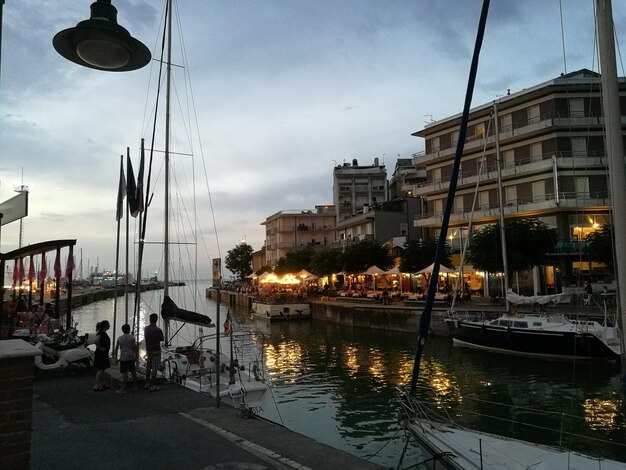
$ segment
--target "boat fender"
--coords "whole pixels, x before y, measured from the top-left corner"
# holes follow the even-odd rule
[[[454,319],[454,327],[458,329],[459,327],[459,321],[458,319]]]

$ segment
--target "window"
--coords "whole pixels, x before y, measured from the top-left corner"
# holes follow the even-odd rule
[[[541,157],[542,153],[542,145],[540,141],[539,143],[535,143],[530,145],[530,152],[531,160],[536,160],[537,158],[535,157]]]
[[[508,132],[512,131],[512,114],[507,114],[500,117],[500,127],[499,131],[502,132]]]
[[[513,327],[522,328],[528,328],[528,323],[525,321],[513,321]]]
[[[487,191],[480,191],[478,195],[478,203],[480,208],[484,208],[485,209],[489,208],[489,192]]]
[[[505,188],[505,205],[513,205],[517,203],[517,187],[515,186],[509,186]]]
[[[443,201],[442,199],[438,199],[433,201],[433,209],[436,215],[437,214],[442,213],[443,209]]]
[[[586,137],[572,137],[571,140],[572,153],[572,157],[582,157],[586,156],[587,150],[587,141]]]
[[[510,149],[512,150],[507,150],[503,152],[504,160],[504,167],[507,168],[511,168],[515,166],[515,157],[514,150]]]
[[[464,205],[463,196],[455,196],[453,206],[453,210],[456,212],[462,212],[464,209]]]
[[[457,130],[455,131],[453,131],[451,135],[452,139],[452,141],[451,142],[453,146],[457,146],[456,145],[459,139],[459,131]]]
[[[441,168],[437,168],[433,169],[433,181],[437,182],[441,180]]]
[[[475,137],[477,138],[481,138],[481,139],[485,137],[486,130],[485,129],[485,124],[483,123],[479,123],[481,124],[476,124],[475,129]]]
[[[537,105],[528,108],[528,123],[530,124],[534,124],[538,123],[541,119],[540,112],[540,107]]]
[[[584,117],[585,113],[584,112],[584,104],[583,99],[579,98],[574,98],[569,100],[570,110],[570,116],[573,117]]]
[[[577,197],[589,197],[589,179],[586,177],[576,177],[575,180],[575,185],[576,189]]]
[[[537,181],[532,183],[533,202],[543,202],[545,199],[545,183],[542,179],[542,181]]]

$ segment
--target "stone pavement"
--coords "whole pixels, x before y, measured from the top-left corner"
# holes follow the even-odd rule
[[[81,375],[71,371],[36,373],[34,387],[31,469],[40,469],[139,470],[181,469],[190,470],[231,469],[252,470],[275,469],[376,469],[381,467],[288,430],[282,426],[260,419],[245,419],[238,416],[236,410],[226,405],[216,409],[214,399],[173,384],[162,384],[159,392],[131,391],[125,394],[115,394],[113,389],[102,392],[93,392],[94,373],[86,372]]]

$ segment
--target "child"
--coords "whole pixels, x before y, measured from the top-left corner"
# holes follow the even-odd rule
[[[123,335],[118,338],[115,349],[115,358],[119,349],[120,353],[119,359],[120,363],[120,371],[122,374],[122,387],[115,393],[126,393],[128,377],[128,372],[132,373],[134,387],[133,390],[138,390],[136,371],[135,363],[138,355],[138,350],[134,335],[130,335],[130,326],[127,324],[123,324],[122,329]]]

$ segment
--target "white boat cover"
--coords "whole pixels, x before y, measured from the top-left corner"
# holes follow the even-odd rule
[[[524,296],[520,295],[509,289],[507,293],[507,300],[514,305],[532,305],[536,303],[541,305],[545,305],[551,303],[557,304],[562,303],[569,303],[571,300],[572,294],[566,293],[547,295]]]

